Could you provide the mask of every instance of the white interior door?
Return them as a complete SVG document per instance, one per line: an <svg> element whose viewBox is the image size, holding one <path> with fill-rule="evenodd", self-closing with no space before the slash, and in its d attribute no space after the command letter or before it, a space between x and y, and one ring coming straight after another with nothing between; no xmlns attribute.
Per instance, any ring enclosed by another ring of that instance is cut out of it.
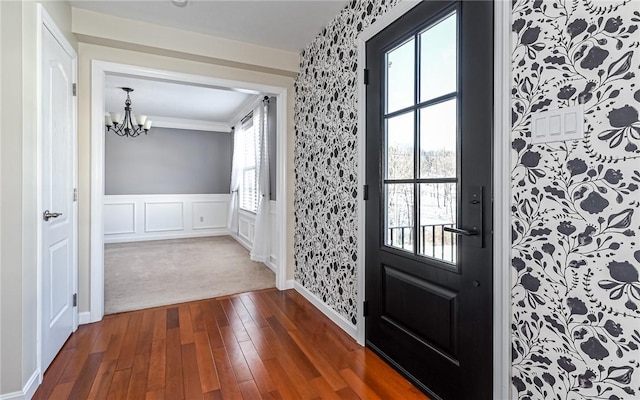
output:
<svg viewBox="0 0 640 400"><path fill-rule="evenodd" d="M74 329L75 308L74 301L76 265L74 231L74 124L73 89L74 57L69 55L48 29L43 25L42 30L42 190L42 305L42 371L47 368Z"/></svg>

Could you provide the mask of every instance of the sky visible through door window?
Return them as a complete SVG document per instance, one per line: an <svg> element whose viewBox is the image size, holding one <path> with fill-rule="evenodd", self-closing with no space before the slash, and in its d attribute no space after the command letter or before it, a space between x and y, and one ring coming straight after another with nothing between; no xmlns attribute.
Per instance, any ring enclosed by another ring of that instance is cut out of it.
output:
<svg viewBox="0 0 640 400"><path fill-rule="evenodd" d="M456 36L451 34L456 31L456 15L452 14L446 18L422 33L421 53L422 57L420 72L421 76L420 101L425 101L457 90L457 55ZM388 92L388 107L387 112L392 112L414 104L414 43L412 39L390 52L388 85L395 88ZM420 144L428 149L444 149L455 151L455 142L441 135L436 135L430 141ZM397 137L393 140L406 146L413 146L413 123L406 121L403 128L397 127ZM444 131L450 123L445 119L436 119L429 122L433 131Z"/></svg>
<svg viewBox="0 0 640 400"><path fill-rule="evenodd" d="M386 114L396 113L385 119L386 143L386 180L456 178L457 174L457 51L457 20L455 12L451 14L386 53ZM419 184L418 237L413 236L414 214L414 184L386 184L387 244L420 254L452 262L456 261L455 238L441 229L446 226L456 226L456 184L444 183ZM418 130L418 143L414 143L414 129ZM416 155L415 146L419 146L419 160L415 160ZM415 161L418 161L418 176L415 176ZM416 53L420 57L416 71ZM418 247L414 247L414 240L418 240ZM415 106L424 102L429 102L419 107ZM414 126L417 116L418 126Z"/></svg>

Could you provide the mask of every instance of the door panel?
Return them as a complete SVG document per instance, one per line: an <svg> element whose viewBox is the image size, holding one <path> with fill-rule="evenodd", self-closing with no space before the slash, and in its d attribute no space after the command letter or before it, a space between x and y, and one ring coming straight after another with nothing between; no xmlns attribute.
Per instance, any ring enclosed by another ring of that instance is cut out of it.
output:
<svg viewBox="0 0 640 400"><path fill-rule="evenodd" d="M366 295L369 313L366 320L366 344L434 398L453 399L487 399L491 397L492 363L492 299L491 208L492 22L493 7L491 2L430 1L422 3L367 42L367 66L370 80L367 89L367 183L370 188L366 211Z"/></svg>
<svg viewBox="0 0 640 400"><path fill-rule="evenodd" d="M385 266L383 279L385 299L382 318L404 330L429 346L437 348L455 357L456 352L455 345L455 325L457 309L456 304L457 293L447 288L426 280L421 279L389 266ZM418 309L414 306L420 304L429 304L430 308Z"/></svg>
<svg viewBox="0 0 640 400"><path fill-rule="evenodd" d="M56 288L60 289L49 291L49 296L48 301L50 306L49 317L50 315L49 326L54 327L59 319L63 317L64 312L70 307L70 299L66 294L70 292L69 281L67 278L70 274L68 261L70 257L69 241L65 239L50 246L49 251L49 263L47 272L50 276L49 287Z"/></svg>
<svg viewBox="0 0 640 400"><path fill-rule="evenodd" d="M73 103L72 86L73 60L44 26L42 32L42 201L42 211L61 214L42 222L43 249L42 254L42 370L47 368L74 329L74 308L73 301L75 276L73 186L74 173L73 134Z"/></svg>

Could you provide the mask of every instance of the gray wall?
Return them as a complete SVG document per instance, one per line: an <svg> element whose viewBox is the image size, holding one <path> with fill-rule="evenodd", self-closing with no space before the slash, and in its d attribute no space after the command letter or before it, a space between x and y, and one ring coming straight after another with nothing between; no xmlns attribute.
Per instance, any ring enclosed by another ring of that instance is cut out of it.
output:
<svg viewBox="0 0 640 400"><path fill-rule="evenodd" d="M277 97L271 97L267 109L267 119L269 138L269 166L270 188L270 199L276 201L276 175L277 139Z"/></svg>
<svg viewBox="0 0 640 400"><path fill-rule="evenodd" d="M111 132L106 132L105 155L105 195L154 194L204 194L229 193L231 170L232 135L228 133L173 129L152 127L148 134L134 138L120 137Z"/></svg>

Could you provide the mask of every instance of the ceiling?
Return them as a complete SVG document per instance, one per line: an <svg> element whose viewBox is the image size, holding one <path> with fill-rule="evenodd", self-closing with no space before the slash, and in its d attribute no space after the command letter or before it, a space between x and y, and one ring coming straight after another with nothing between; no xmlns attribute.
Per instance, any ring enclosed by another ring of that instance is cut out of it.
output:
<svg viewBox="0 0 640 400"><path fill-rule="evenodd" d="M130 95L134 115L139 114L160 117L213 122L228 123L243 108L255 100L258 95L254 93L244 93L239 91L191 85L183 83L146 79L137 77L114 75L107 75L105 81L105 111L123 113L126 94L120 87L129 87L135 89Z"/></svg>
<svg viewBox="0 0 640 400"><path fill-rule="evenodd" d="M210 0L189 0L184 7L175 6L171 0L124 1L82 0L71 0L72 6L125 18L141 20L152 23L280 49L297 52L305 48L326 25L349 3L344 0L238 0L234 1Z"/></svg>

